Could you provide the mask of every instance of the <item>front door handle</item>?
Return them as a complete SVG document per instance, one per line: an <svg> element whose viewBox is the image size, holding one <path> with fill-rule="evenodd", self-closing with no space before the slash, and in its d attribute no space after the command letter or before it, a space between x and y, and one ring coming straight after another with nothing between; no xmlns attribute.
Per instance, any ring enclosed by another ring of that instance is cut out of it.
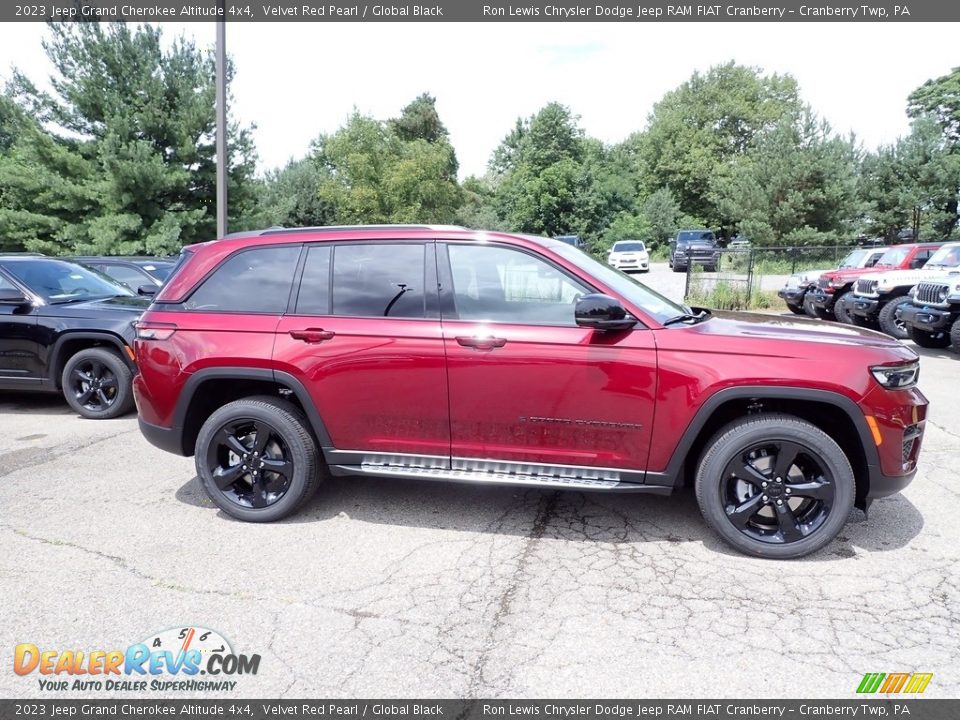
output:
<svg viewBox="0 0 960 720"><path fill-rule="evenodd" d="M461 346L470 347L481 350L490 350L502 347L506 344L507 339L489 336L457 336L456 340Z"/></svg>
<svg viewBox="0 0 960 720"><path fill-rule="evenodd" d="M293 330L289 331L289 335L293 338L309 344L318 343L332 339L336 334L332 331L327 331L320 328L310 328L303 330Z"/></svg>

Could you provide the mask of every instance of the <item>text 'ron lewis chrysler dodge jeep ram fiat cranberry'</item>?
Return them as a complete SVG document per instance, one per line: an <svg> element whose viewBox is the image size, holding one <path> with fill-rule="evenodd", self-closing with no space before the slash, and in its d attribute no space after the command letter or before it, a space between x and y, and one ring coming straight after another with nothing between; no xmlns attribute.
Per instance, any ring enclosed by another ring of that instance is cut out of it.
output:
<svg viewBox="0 0 960 720"><path fill-rule="evenodd" d="M226 514L248 521L278 520L298 510L328 474L510 484L585 491L666 493L692 482L705 520L727 543L752 556L798 558L831 542L852 509L902 489L914 478L928 403L917 388L918 356L900 342L868 329L789 318L703 310L674 303L568 244L543 238L420 225L258 230L187 248L180 265L137 325L135 392L142 432L154 445L178 454L195 455L198 474L209 496Z"/></svg>

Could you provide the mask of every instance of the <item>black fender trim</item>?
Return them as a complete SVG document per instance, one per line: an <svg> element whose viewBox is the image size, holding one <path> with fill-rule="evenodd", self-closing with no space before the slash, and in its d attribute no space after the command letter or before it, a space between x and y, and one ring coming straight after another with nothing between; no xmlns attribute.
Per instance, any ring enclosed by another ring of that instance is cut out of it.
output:
<svg viewBox="0 0 960 720"><path fill-rule="evenodd" d="M47 367L48 381L56 387L60 388L60 378L56 368L62 368L67 362L66 358L62 358L63 345L74 340L94 340L108 342L118 351L123 361L132 371L136 372L136 365L128 356L125 349L130 347L121 336L105 331L100 332L94 331L73 331L67 330L60 335L55 342L50 353Z"/></svg>
<svg viewBox="0 0 960 720"><path fill-rule="evenodd" d="M865 417L859 406L851 399L838 393L823 390L774 386L743 386L720 390L703 403L688 426L676 447L665 470L661 472L648 472L646 478L648 484L678 487L683 481L683 466L696 439L714 412L726 402L745 399L800 400L822 403L835 407L844 413L853 423L859 435L867 463L868 474L871 481L879 473L880 467L879 455Z"/></svg>
<svg viewBox="0 0 960 720"><path fill-rule="evenodd" d="M209 380L253 380L270 382L282 385L292 391L303 408L322 450L332 445L328 431L308 392L301 382L289 373L260 368L238 367L227 366L199 370L190 376L184 385L174 413L173 426L181 436L186 423L188 409L197 391L203 383Z"/></svg>

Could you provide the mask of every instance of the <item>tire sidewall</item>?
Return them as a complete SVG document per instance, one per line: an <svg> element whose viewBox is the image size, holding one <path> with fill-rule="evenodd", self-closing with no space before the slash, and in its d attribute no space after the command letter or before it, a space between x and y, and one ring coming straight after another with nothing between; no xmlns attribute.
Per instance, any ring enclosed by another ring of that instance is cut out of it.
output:
<svg viewBox="0 0 960 720"><path fill-rule="evenodd" d="M251 522L270 522L282 519L297 511L309 494L316 480L317 466L317 448L311 437L308 443L303 442L304 431L301 420L291 412L277 406L240 400L226 405L213 413L202 426L197 438L195 454L195 462L199 480L210 500L226 514L236 519ZM284 496L268 507L259 509L247 508L232 502L220 492L206 463L209 447L215 435L224 424L241 419L250 419L266 423L281 437L294 465L293 477Z"/></svg>
<svg viewBox="0 0 960 720"><path fill-rule="evenodd" d="M730 545L743 552L756 557L779 559L793 559L815 552L830 543L844 526L855 499L856 488L852 468L842 450L829 436L810 424L788 416L777 415L767 418L768 422L760 424L748 418L735 422L718 432L708 444L696 473L696 494L704 518L717 534ZM810 536L794 543L786 544L765 543L748 537L735 528L727 518L721 494L723 470L732 458L758 443L777 440L794 442L805 446L832 475L835 488L834 504L824 524Z"/></svg>
<svg viewBox="0 0 960 720"><path fill-rule="evenodd" d="M908 334L905 330L901 331L896 325L896 312L900 305L910 304L910 298L903 296L892 299L882 307L879 313L878 320L882 331L888 335L900 340L908 339Z"/></svg>
<svg viewBox="0 0 960 720"><path fill-rule="evenodd" d="M111 419L127 413L132 409L132 373L119 355L103 348L87 348L72 355L65 364L61 376L61 392L68 405L81 416L88 419ZM108 367L116 378L118 384L116 397L109 407L101 411L92 411L80 405L75 397L70 376L76 366L92 358L96 359Z"/></svg>

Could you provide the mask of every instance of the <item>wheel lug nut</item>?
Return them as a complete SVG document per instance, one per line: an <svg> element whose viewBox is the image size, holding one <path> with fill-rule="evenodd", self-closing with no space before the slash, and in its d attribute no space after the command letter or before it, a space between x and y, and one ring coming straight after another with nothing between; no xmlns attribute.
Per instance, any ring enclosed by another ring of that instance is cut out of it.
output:
<svg viewBox="0 0 960 720"><path fill-rule="evenodd" d="M791 494L791 489L788 488L785 490L786 494Z"/></svg>
<svg viewBox="0 0 960 720"><path fill-rule="evenodd" d="M766 482L762 482L762 487L765 488L767 487L768 483Z"/></svg>
<svg viewBox="0 0 960 720"><path fill-rule="evenodd" d="M783 504L783 501L781 500L777 500L776 503L779 506Z"/></svg>
<svg viewBox="0 0 960 720"><path fill-rule="evenodd" d="M766 502L767 502L769 498L768 497L767 495L763 495L762 498L763 501Z"/></svg>

